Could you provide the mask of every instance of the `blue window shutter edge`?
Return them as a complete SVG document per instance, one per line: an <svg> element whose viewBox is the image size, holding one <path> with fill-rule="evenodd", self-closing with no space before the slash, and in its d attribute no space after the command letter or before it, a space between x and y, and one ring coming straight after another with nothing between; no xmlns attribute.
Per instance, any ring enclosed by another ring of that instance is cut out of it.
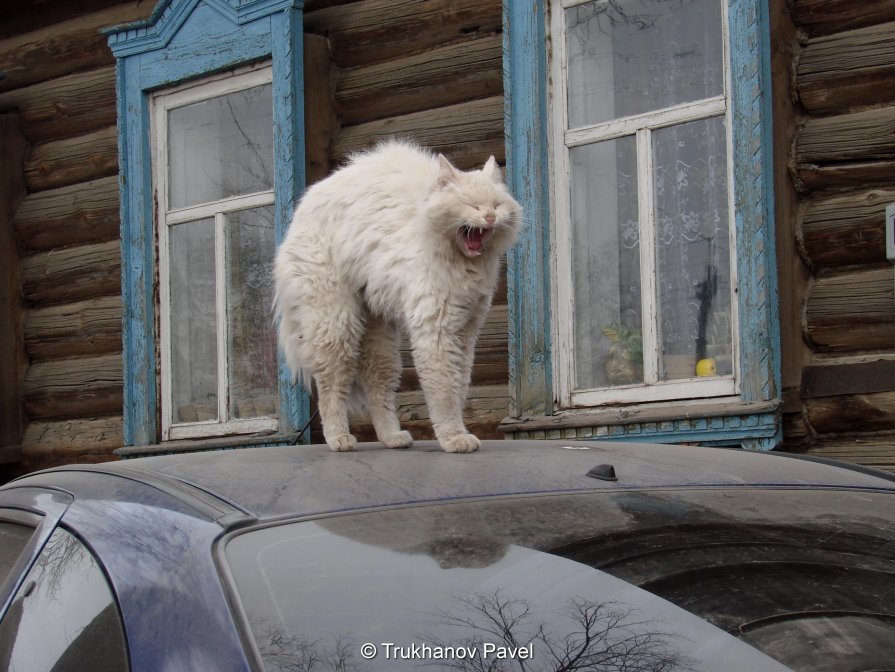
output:
<svg viewBox="0 0 895 672"><path fill-rule="evenodd" d="M507 176L510 189L523 207L524 222L517 245L508 252L507 260L509 321L508 342L509 357L510 411L512 416L551 414L553 410L553 390L550 283L550 231L548 189L547 102L547 68L545 44L544 0L529 2L504 0L504 70Z"/></svg>
<svg viewBox="0 0 895 672"><path fill-rule="evenodd" d="M123 413L125 445L150 445L160 439L155 326L156 269L155 264L155 231L150 153L148 96L153 89L265 59L273 61L275 165L275 216L277 244L282 241L296 202L305 188L304 142L302 1L296 0L187 0L162 0L148 20L107 30L110 48L116 57L117 82L122 273L124 396ZM280 356L280 432L289 433L302 428L309 418L309 395L295 382ZM186 46L172 47L172 40L183 30ZM191 24L199 7L204 18Z"/></svg>

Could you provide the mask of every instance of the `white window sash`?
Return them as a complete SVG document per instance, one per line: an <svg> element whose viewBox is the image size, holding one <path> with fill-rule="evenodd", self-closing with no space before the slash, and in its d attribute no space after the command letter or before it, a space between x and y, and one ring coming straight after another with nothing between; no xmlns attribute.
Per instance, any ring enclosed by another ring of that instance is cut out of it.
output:
<svg viewBox="0 0 895 672"><path fill-rule="evenodd" d="M215 77L198 84L182 86L153 96L151 106L151 129L154 189L156 194L158 231L160 397L162 427L161 440L191 439L234 434L245 434L276 430L280 423L273 416L242 419L229 417L229 351L227 337L227 256L226 229L227 215L242 210L273 205L275 198L273 189L177 209L168 209L168 163L167 124L169 111L178 107L215 98L273 82L270 65L223 77ZM217 419L212 421L174 422L172 366L170 262L169 257L170 227L203 219L214 219L215 243L215 286L217 353Z"/></svg>
<svg viewBox="0 0 895 672"><path fill-rule="evenodd" d="M555 346L554 377L555 403L562 408L580 408L617 403L625 404L727 396L739 393L739 350L738 343L735 202L732 159L733 153L732 126L728 101L730 86L726 3L722 3L724 94L718 96L582 127L567 129L567 63L564 10L594 0L563 0L550 8L552 58L550 66L552 85L548 99L550 126L550 160L552 217L554 224L551 235L553 273L552 294L552 335ZM658 380L659 344L658 324L656 320L657 278L651 132L657 129L724 115L727 135L727 165L731 300L732 376L681 379L662 381ZM575 388L575 361L574 324L575 314L571 213L571 173L569 153L572 148L633 135L637 143L641 286L644 364L644 382L640 384L593 389Z"/></svg>

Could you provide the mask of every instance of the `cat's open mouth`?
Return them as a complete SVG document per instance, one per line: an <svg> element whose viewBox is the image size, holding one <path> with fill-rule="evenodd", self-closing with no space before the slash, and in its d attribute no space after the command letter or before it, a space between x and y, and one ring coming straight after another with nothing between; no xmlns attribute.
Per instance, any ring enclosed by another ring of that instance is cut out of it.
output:
<svg viewBox="0 0 895 672"><path fill-rule="evenodd" d="M489 228L482 228L465 225L459 228L459 236L463 251L466 256L472 257L481 255L484 246L493 233L493 229Z"/></svg>

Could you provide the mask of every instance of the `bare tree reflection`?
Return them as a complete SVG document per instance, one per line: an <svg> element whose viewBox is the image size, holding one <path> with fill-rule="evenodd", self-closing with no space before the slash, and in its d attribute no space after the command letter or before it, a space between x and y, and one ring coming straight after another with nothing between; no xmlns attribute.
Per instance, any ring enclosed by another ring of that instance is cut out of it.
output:
<svg viewBox="0 0 895 672"><path fill-rule="evenodd" d="M252 629L267 672L364 672L367 668L354 660L352 640L341 634L334 636L332 643L328 644L321 640L310 641L299 635L292 635L282 629L253 619Z"/></svg>
<svg viewBox="0 0 895 672"><path fill-rule="evenodd" d="M440 623L469 631L469 637L444 643L430 634L427 639L440 646L456 646L474 647L481 652L486 642L515 651L531 646L532 658L500 659L496 657L478 656L430 662L435 665L464 672L503 672L512 669L535 672L560 672L587 671L614 672L666 672L692 670L689 661L675 650L671 642L681 636L658 630L655 622L637 619L634 610L614 603L601 603L580 599L571 599L559 615L575 625L564 635L556 635L545 622L534 618L529 601L509 598L499 590L485 594L477 593L455 596L457 606L454 611L438 613Z"/></svg>

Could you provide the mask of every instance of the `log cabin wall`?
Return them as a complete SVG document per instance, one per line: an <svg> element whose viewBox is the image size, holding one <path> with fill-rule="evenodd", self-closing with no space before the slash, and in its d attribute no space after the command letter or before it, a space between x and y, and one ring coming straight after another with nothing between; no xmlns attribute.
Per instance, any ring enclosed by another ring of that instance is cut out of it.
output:
<svg viewBox="0 0 895 672"><path fill-rule="evenodd" d="M0 113L16 116L27 145L22 173L26 193L13 214L13 237L21 257L18 272L21 328L17 339L24 365L17 411L24 419L18 472L65 462L104 460L122 443L121 303L115 65L100 28L147 17L154 2L85 1L37 6L23 0L15 10L5 9L0 36ZM4 369L13 361L6 348L2 354Z"/></svg>
<svg viewBox="0 0 895 672"><path fill-rule="evenodd" d="M305 31L328 38L332 58L334 108L338 127L333 136L329 154L332 169L351 153L390 136L409 137L442 153L462 169L481 167L491 154L502 164L505 160L502 67L502 8L500 0L420 0L416 2L395 2L391 0L311 0L306 4ZM482 438L504 438L496 427L508 412L507 301L505 272L478 344L466 415L468 427ZM432 437L428 415L408 348L402 350L404 365L398 403L402 424L417 438ZM366 418L354 420L361 426L353 428L361 440L375 438ZM321 440L319 432L313 433L313 440Z"/></svg>
<svg viewBox="0 0 895 672"><path fill-rule="evenodd" d="M810 356L801 372L799 398L789 405L787 434L789 445L808 444L810 453L841 458L895 470L895 292L893 288L893 267L885 257L884 214L886 203L895 202L895 3L891 0L789 0L790 17L797 33L791 93L797 120L788 164L792 185L797 191L793 240L800 258L780 260L804 265L809 272L801 292L800 330Z"/></svg>

